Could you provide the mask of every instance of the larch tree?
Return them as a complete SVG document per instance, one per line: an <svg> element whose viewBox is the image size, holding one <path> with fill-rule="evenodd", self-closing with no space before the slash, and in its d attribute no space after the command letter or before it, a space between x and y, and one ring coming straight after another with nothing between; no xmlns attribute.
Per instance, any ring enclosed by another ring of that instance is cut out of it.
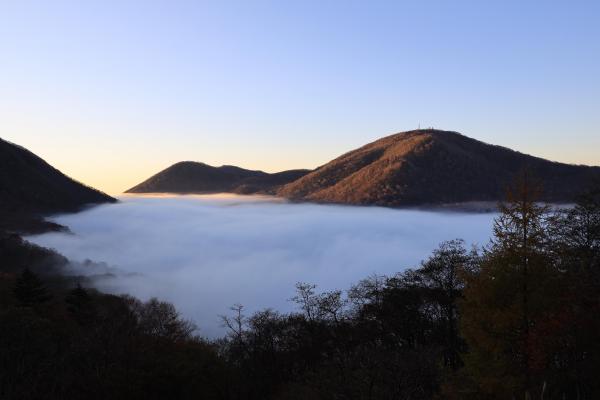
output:
<svg viewBox="0 0 600 400"><path fill-rule="evenodd" d="M461 328L471 351L465 358L467 370L477 385L476 391L486 393L493 398L518 398L522 399L539 398L545 389L546 379L534 363L533 355L538 344L533 333L537 322L551 307L555 297L552 293L556 279L555 269L548 251L547 220L549 207L536 203L542 190L527 172L522 172L507 194L507 201L499 205L500 215L495 219L492 241L484 253L480 268L466 275L466 286L461 309L462 315Z"/></svg>

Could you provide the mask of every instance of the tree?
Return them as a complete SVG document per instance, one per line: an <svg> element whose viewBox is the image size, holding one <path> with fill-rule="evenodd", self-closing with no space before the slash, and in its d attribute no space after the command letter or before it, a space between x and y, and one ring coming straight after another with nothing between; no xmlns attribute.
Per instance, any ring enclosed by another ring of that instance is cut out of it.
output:
<svg viewBox="0 0 600 400"><path fill-rule="evenodd" d="M574 207L559 211L551 221L552 245L553 255L561 275L561 290L554 295L560 299L560 306L547 315L540 325L538 336L544 344L545 352L538 354L537 358L542 359L551 357L558 392L561 396L579 398L597 398L600 394L600 383L597 379L597 374L600 367L600 344L597 339L600 335L600 321L597 317L600 313L600 187L596 186L579 197Z"/></svg>
<svg viewBox="0 0 600 400"><path fill-rule="evenodd" d="M298 305L302 311L306 319L310 322L315 321L318 317L318 297L315 293L316 285L300 282L295 284L296 290L296 295L290 299Z"/></svg>
<svg viewBox="0 0 600 400"><path fill-rule="evenodd" d="M85 289L78 283L76 287L69 292L65 299L67 305L67 309L79 325L85 326L91 324L96 318L96 310L94 306L93 300L86 289Z"/></svg>
<svg viewBox="0 0 600 400"><path fill-rule="evenodd" d="M441 243L429 258L421 264L421 268L409 272L406 276L408 284L423 288L428 301L435 305L439 308L440 324L439 336L444 348L443 361L445 366L455 370L462 366L460 354L465 351L465 344L459 334L458 320L459 322L458 301L462 297L465 273L475 269L479 257L475 248L470 253L465 249L463 240L456 239Z"/></svg>
<svg viewBox="0 0 600 400"><path fill-rule="evenodd" d="M246 318L243 312L244 306L241 304L237 303L230 307L230 309L234 314L233 316L219 315L222 322L222 326L227 328L229 331L229 336L233 338L237 342L240 344L243 343L244 329L246 322Z"/></svg>
<svg viewBox="0 0 600 400"><path fill-rule="evenodd" d="M191 322L182 318L180 314L171 303L166 302L153 298L144 303L132 298L125 298L129 301L130 307L137 319L139 327L142 333L154 338L165 339L172 342L177 342L186 340L192 338L192 333L196 330L196 326Z"/></svg>
<svg viewBox="0 0 600 400"><path fill-rule="evenodd" d="M588 278L597 281L600 277L600 185L579 196L574 207L560 211L554 218L551 228L556 252L562 269L587 274Z"/></svg>
<svg viewBox="0 0 600 400"><path fill-rule="evenodd" d="M533 354L538 343L534 334L538 322L553 308L555 301L556 270L548 250L547 220L548 207L537 203L541 191L539 185L525 172L518 177L513 187L509 189L506 202L499 205L500 215L496 218L493 231L494 237L489 247L485 250L480 269L466 275L465 299L462 303L462 332L470 347L470 352L466 357L467 369L478 386L477 390L501 398L512 397L530 399L534 393L540 394L545 386L544 368L534 365Z"/></svg>
<svg viewBox="0 0 600 400"><path fill-rule="evenodd" d="M13 293L19 304L25 307L33 307L46 302L51 299L51 297L43 283L36 274L32 272L26 267L18 278L17 278Z"/></svg>

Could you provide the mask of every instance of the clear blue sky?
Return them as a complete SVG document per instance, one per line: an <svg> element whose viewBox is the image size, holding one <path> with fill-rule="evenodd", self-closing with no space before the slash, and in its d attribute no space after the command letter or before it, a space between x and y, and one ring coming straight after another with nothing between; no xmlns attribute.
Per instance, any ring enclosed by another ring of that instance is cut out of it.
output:
<svg viewBox="0 0 600 400"><path fill-rule="evenodd" d="M126 189L178 160L197 160L217 165L232 164L269 171L316 166L348 150L394 132L428 126L459 131L469 136L559 161L600 165L600 1L405 1L318 1L238 2L216 1L6 1L0 2L0 136L30 148L69 175L114 194Z"/></svg>

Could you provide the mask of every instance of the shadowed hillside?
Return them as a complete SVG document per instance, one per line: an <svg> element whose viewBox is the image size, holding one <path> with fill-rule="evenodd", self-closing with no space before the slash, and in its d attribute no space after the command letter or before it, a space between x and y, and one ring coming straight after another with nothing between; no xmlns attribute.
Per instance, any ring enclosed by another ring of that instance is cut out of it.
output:
<svg viewBox="0 0 600 400"><path fill-rule="evenodd" d="M158 193L162 192L177 193L204 193L227 192L248 194L253 193L272 193L275 187L288 183L301 177L310 171L306 170L292 170L271 174L261 171L249 170L233 166L214 167L203 163L187 161L177 163L160 172L138 185L128 190L127 193Z"/></svg>
<svg viewBox="0 0 600 400"><path fill-rule="evenodd" d="M77 182L63 174L40 158L22 147L0 139L0 215L1 219L0 228L32 231L58 228L57 226L41 220L38 215L60 212L75 211L88 204L96 204L116 201L115 199L101 192Z"/></svg>
<svg viewBox="0 0 600 400"><path fill-rule="evenodd" d="M475 201L497 201L504 197L505 189L519 171L527 168L544 184L544 200L556 202L572 201L576 193L581 192L595 178L600 177L600 167L577 166L553 162L514 151L503 147L487 144L467 137L455 132L434 130L416 130L388 136L347 153L280 189L278 195L296 200L350 204L369 204L389 206L436 204Z"/></svg>

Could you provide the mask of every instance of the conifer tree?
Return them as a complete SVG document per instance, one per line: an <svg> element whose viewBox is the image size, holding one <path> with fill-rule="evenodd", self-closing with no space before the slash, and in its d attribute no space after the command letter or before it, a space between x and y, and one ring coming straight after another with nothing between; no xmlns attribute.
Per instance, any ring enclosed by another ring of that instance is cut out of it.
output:
<svg viewBox="0 0 600 400"><path fill-rule="evenodd" d="M26 267L18 278L17 278L13 293L19 304L25 307L33 307L48 301L51 297L43 283L36 274L32 272Z"/></svg>
<svg viewBox="0 0 600 400"><path fill-rule="evenodd" d="M462 332L470 346L470 353L466 358L467 368L477 383L477 390L497 398L513 398L528 399L539 396L544 385L544 376L538 376L533 360L534 349L537 344L532 333L539 318L552 308L551 304L556 297L552 293L556 280L551 258L548 253L547 221L548 207L537 203L541 190L528 173L524 172L518 178L515 184L508 192L507 202L500 204L500 214L495 221L492 242L485 252L480 269L467 276L465 299L462 305Z"/></svg>
<svg viewBox="0 0 600 400"><path fill-rule="evenodd" d="M83 288L79 283L75 288L70 291L65 300L67 304L67 308L77 323L84 326L90 324L95 319L96 313L92 299L87 290Z"/></svg>

